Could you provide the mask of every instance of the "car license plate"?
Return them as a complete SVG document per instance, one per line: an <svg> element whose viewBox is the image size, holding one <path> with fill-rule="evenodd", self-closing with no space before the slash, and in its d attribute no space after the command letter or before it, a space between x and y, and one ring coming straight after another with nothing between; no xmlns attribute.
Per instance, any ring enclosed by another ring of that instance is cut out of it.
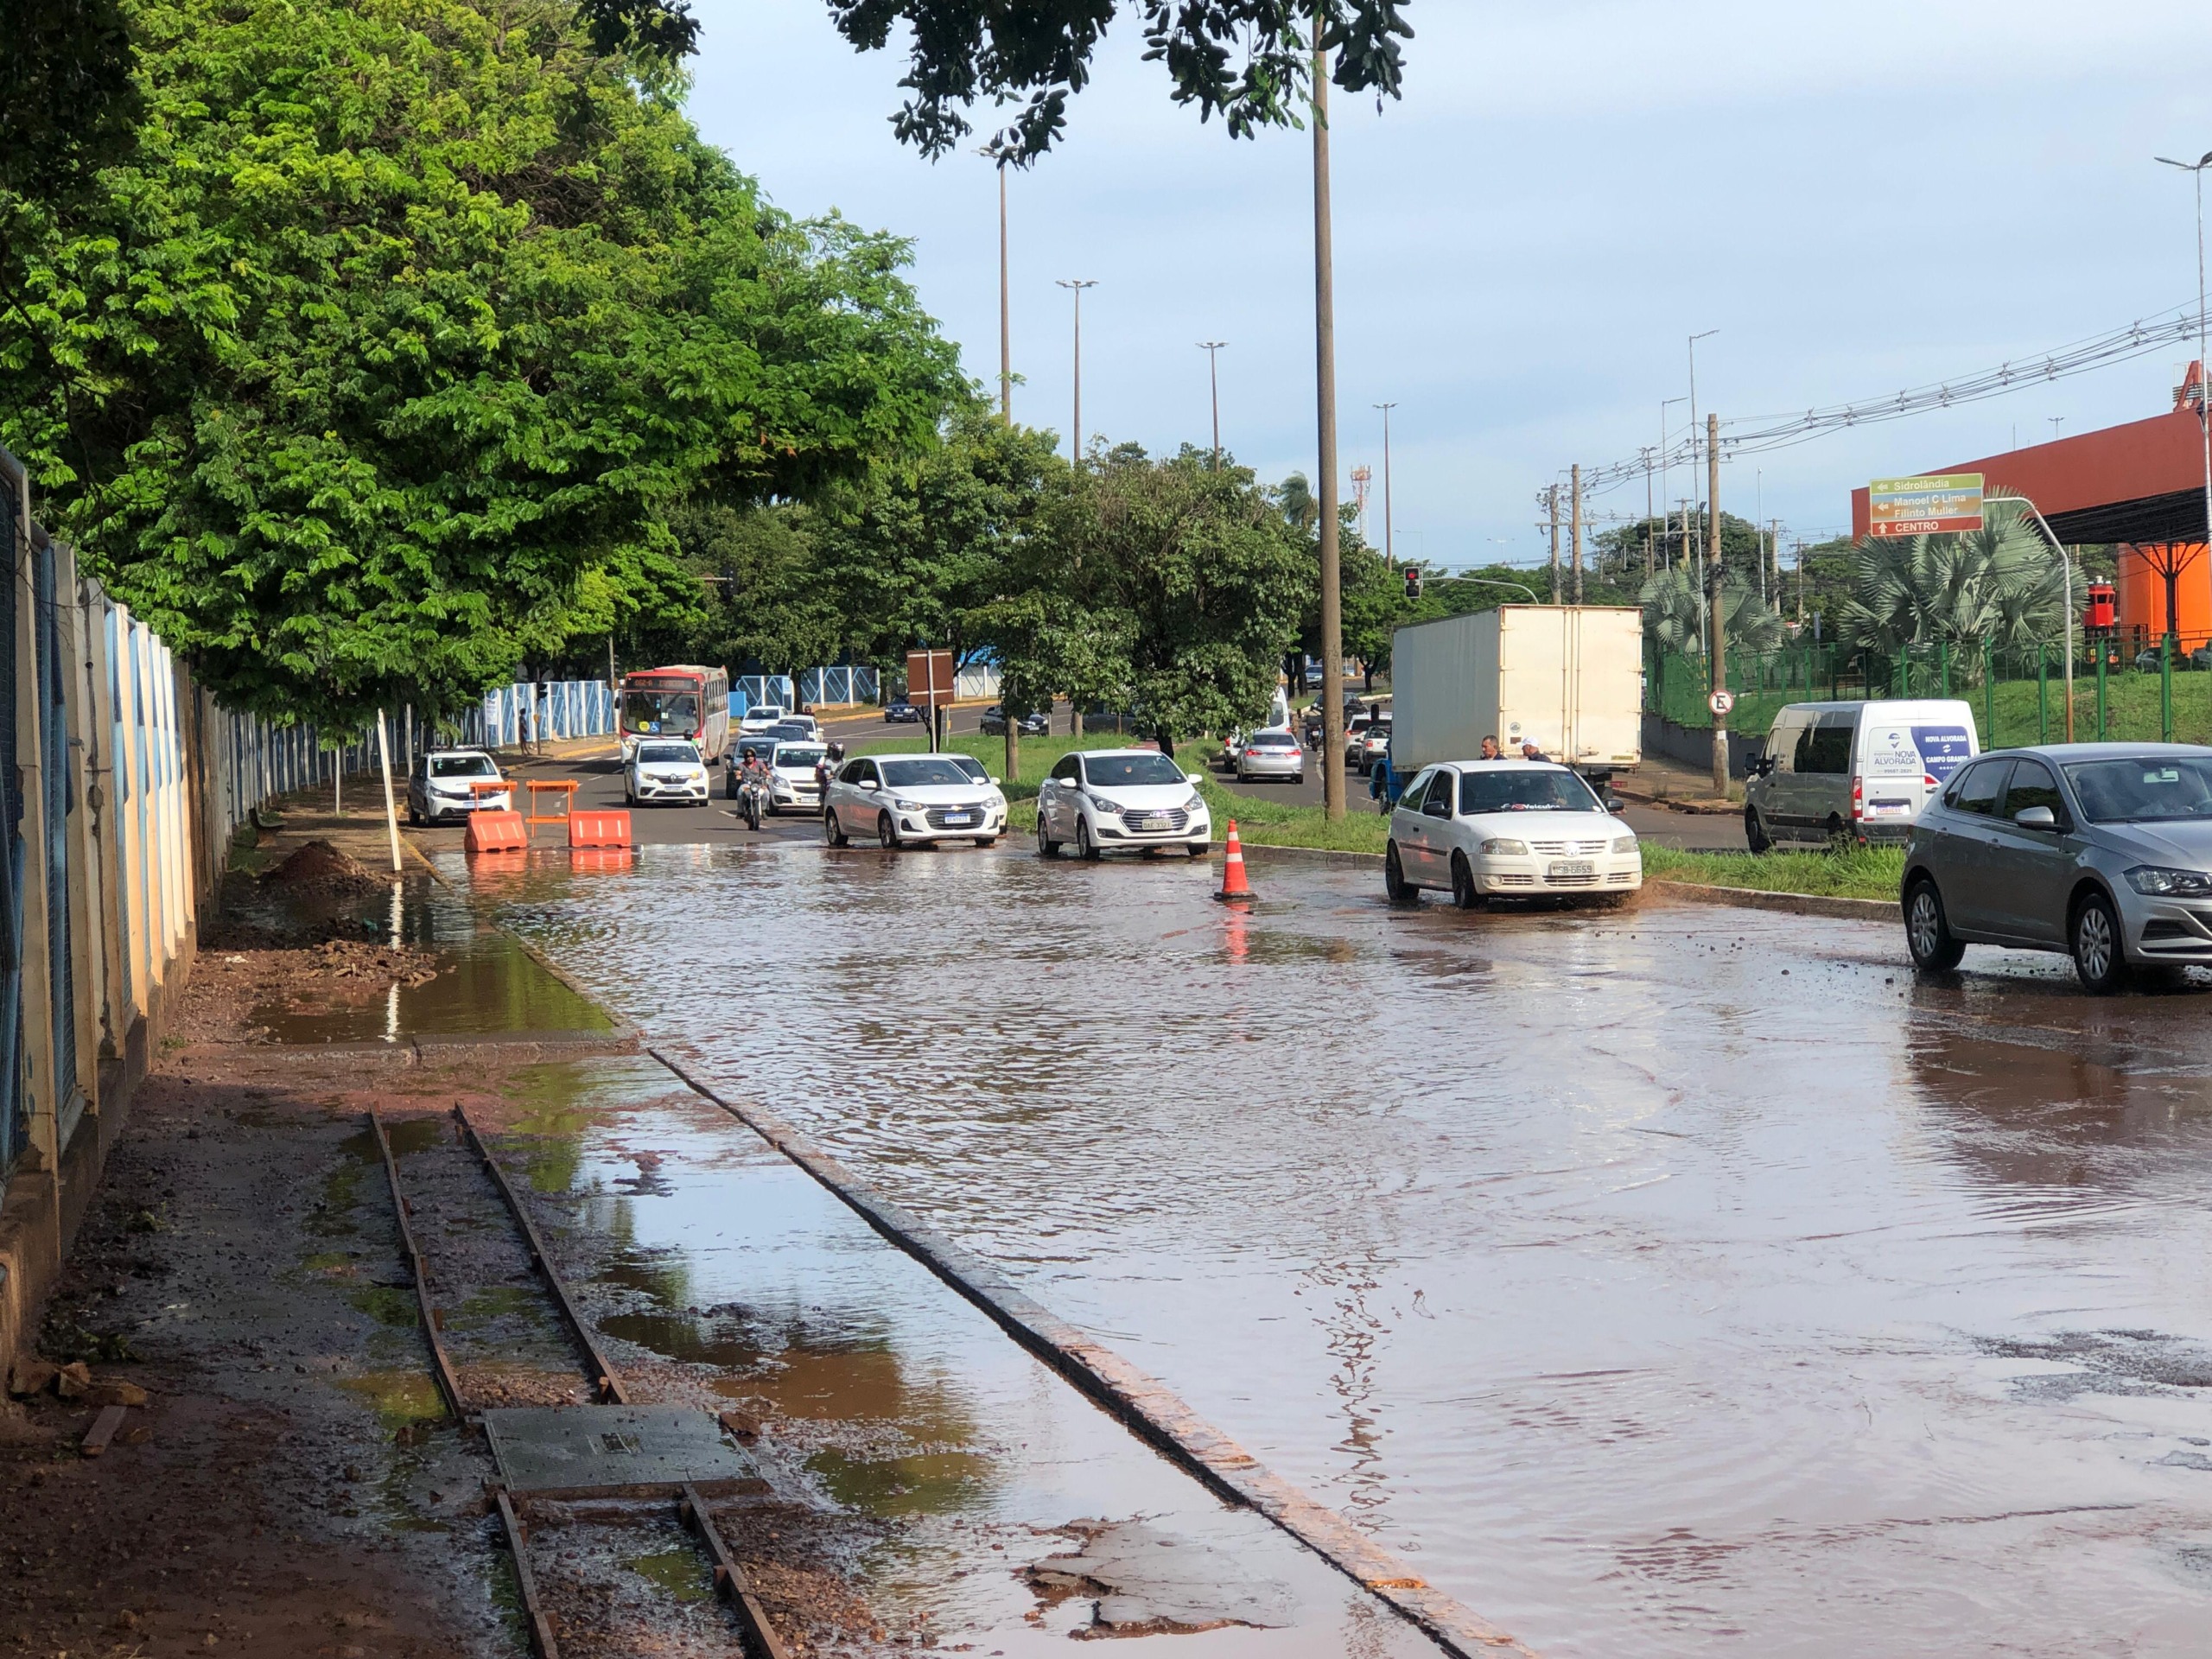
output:
<svg viewBox="0 0 2212 1659"><path fill-rule="evenodd" d="M1166 820L1152 815L1133 815L1128 820L1132 828L1142 830L1149 830L1166 827Z"/></svg>
<svg viewBox="0 0 2212 1659"><path fill-rule="evenodd" d="M1547 880L1557 880L1568 877L1588 876L1595 874L1594 862L1586 860L1554 861L1547 868Z"/></svg>
<svg viewBox="0 0 2212 1659"><path fill-rule="evenodd" d="M944 815L944 821L949 825L968 823L970 820L970 815L964 812L949 812Z"/></svg>
<svg viewBox="0 0 2212 1659"><path fill-rule="evenodd" d="M1871 815L1885 817L1909 816L1912 810L1910 803L1900 800L1878 800L1870 804Z"/></svg>

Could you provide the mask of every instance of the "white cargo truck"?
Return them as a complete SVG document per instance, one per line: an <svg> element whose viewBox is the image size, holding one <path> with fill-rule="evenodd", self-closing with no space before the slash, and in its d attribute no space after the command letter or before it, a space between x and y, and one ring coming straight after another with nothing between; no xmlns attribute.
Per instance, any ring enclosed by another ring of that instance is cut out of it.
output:
<svg viewBox="0 0 2212 1659"><path fill-rule="evenodd" d="M1532 740L1546 756L1595 776L1636 766L1640 762L1643 696L1643 617L1637 607L1508 605L1402 628L1395 632L1391 674L1395 706L1389 766L1398 779L1410 779L1424 765L1478 759L1483 736L1495 735L1504 753L1516 756Z"/></svg>

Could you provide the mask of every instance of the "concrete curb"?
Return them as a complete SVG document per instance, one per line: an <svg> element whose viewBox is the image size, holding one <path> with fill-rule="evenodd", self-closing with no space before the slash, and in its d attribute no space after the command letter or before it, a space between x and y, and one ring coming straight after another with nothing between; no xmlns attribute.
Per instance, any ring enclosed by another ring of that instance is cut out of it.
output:
<svg viewBox="0 0 2212 1659"><path fill-rule="evenodd" d="M1244 840L1240 829L1240 842L1244 852L1334 861L1380 864L1384 855L1351 850L1276 845Z"/></svg>
<svg viewBox="0 0 2212 1659"><path fill-rule="evenodd" d="M1697 902L1820 917L1894 923L1901 918L1897 902L1731 887L1660 878L1646 880L1643 891Z"/></svg>
<svg viewBox="0 0 2212 1659"><path fill-rule="evenodd" d="M845 1204L887 1240L912 1256L1040 1360L1223 1499L1255 1510L1390 1606L1460 1659L1505 1653L1533 1656L1532 1650L1426 1581L1337 1513L1313 1501L1203 1420L1168 1389L1027 1297L988 1262L950 1241L885 1198L772 1112L719 1094L666 1049L653 1046L647 1050L694 1091L744 1122Z"/></svg>

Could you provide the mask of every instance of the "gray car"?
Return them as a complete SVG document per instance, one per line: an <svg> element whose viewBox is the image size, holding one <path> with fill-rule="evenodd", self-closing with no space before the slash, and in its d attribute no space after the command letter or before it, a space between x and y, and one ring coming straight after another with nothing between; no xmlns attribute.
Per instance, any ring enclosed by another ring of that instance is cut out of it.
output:
<svg viewBox="0 0 2212 1659"><path fill-rule="evenodd" d="M1969 942L2069 953L2083 986L2098 994L2117 989L2134 969L2212 964L2212 748L2186 745L2099 743L2048 746L1989 753L1961 766L1921 812L1910 832L1901 890L1909 949L1917 968L1940 972L1955 967Z"/></svg>

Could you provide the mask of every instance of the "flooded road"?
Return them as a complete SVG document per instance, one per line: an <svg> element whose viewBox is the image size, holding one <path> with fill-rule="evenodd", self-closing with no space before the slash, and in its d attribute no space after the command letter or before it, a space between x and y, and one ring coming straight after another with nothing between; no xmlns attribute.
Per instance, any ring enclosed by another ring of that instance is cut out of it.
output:
<svg viewBox="0 0 2212 1659"><path fill-rule="evenodd" d="M787 847L644 849L630 871L586 876L541 860L489 895L496 912L646 1032L696 1044L727 1084L757 1094L938 1228L1005 1264L1039 1300L1111 1343L1281 1472L1369 1527L1445 1590L1554 1655L1894 1652L2202 1654L2212 1578L2211 1111L2203 1083L2212 995L2083 999L2062 960L1979 951L1954 984L1916 985L1893 928L1681 906L1575 918L1389 910L1368 870L1255 859L1262 902L1248 918L1212 904L1208 865L1052 865L1014 851L888 856Z"/></svg>

